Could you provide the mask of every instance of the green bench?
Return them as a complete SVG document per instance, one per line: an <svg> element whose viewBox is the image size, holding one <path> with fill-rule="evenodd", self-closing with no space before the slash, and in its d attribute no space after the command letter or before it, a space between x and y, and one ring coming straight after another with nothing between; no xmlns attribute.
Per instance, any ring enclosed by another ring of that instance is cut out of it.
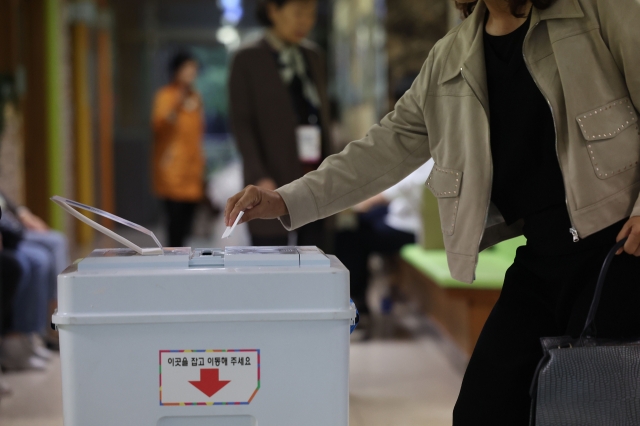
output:
<svg viewBox="0 0 640 426"><path fill-rule="evenodd" d="M437 217L437 206L435 198L428 192L425 196L423 211L425 227L425 235L422 245L407 245L401 251L401 276L400 281L407 292L418 297L423 311L432 317L441 327L467 353L471 353L488 316L499 297L506 271L513 262L517 248L525 244L527 239L521 237L506 241L480 253L476 275L476 279L473 284L466 284L453 279L449 272L446 256L443 247L439 221L434 223Z"/></svg>
<svg viewBox="0 0 640 426"><path fill-rule="evenodd" d="M476 272L476 279L473 284L463 283L452 278L448 268L446 253L442 250L427 250L418 244L404 246L400 253L401 258L413 266L443 288L457 288L491 290L501 290L505 272L514 260L516 249L526 243L525 237L519 237L501 243L480 253L478 265Z"/></svg>

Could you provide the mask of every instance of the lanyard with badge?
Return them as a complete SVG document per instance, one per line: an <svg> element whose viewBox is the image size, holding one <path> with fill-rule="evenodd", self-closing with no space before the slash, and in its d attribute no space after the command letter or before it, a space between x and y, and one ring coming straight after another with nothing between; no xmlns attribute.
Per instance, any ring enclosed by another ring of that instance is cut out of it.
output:
<svg viewBox="0 0 640 426"><path fill-rule="evenodd" d="M321 129L317 122L317 117L313 115L309 117L309 122L313 124L300 125L296 129L296 134L298 157L301 163L316 165L320 163L322 158L322 140Z"/></svg>

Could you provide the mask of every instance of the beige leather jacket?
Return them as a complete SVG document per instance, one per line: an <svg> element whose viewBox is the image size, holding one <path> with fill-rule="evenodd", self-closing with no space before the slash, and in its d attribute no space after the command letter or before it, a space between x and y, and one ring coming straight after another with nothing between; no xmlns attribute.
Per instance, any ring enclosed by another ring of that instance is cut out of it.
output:
<svg viewBox="0 0 640 426"><path fill-rule="evenodd" d="M480 0L474 13L436 44L412 87L389 114L362 139L349 144L342 153L329 157L318 170L278 190L288 207L289 215L280 219L286 227L292 229L343 210L395 184L432 157L436 164L426 184L438 199L442 226L450 270L453 277L464 282L473 282L479 250L521 234L521 222L508 227L491 203L492 163L490 148L488 97L483 50L483 25L486 5ZM531 25L524 43L525 62L551 108L556 128L556 148L565 183L567 208L573 225L571 231L575 239L584 238L628 216L640 216L640 167L640 137L636 105L640 105L640 0L558 0L553 6L545 10L533 9Z"/></svg>

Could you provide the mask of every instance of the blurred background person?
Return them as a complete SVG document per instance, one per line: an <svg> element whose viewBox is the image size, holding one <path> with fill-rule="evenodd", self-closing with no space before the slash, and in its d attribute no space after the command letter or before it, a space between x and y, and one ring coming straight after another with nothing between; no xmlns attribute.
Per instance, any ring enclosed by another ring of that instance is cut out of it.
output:
<svg viewBox="0 0 640 426"><path fill-rule="evenodd" d="M316 46L306 39L315 25L318 0L262 0L257 5L259 21L267 28L263 38L240 49L235 55L231 68L229 86L230 115L232 130L243 158L245 184L251 184L272 190L290 182L317 168L324 158L330 154L330 115L324 59ZM313 223L297 230L297 242L290 240L286 231L274 221L256 221L249 224L253 245L269 246L293 244L325 246L326 241L325 222Z"/></svg>
<svg viewBox="0 0 640 426"><path fill-rule="evenodd" d="M357 213L356 227L337 232L335 242L335 254L350 271L351 296L362 315L371 313L366 298L370 280L369 265L369 257L374 253L386 256L398 254L403 246L415 243L422 231L421 205L426 181L433 167L433 161L430 160L406 178L386 191L359 204L352 209Z"/></svg>
<svg viewBox="0 0 640 426"><path fill-rule="evenodd" d="M48 265L47 290L48 314L51 315L57 307L57 275L63 271L70 263L70 251L67 237L63 233L51 229L43 219L31 212L29 208L17 204L12 200L0 189L0 204L5 205L8 217L14 217L23 229L22 237L25 241L21 246L35 247L37 251L43 251ZM57 334L51 333L49 327L46 327L47 332L44 336L47 343L52 346L57 346ZM49 325L49 319L45 319L45 326Z"/></svg>
<svg viewBox="0 0 640 426"><path fill-rule="evenodd" d="M17 286L22 274L19 264L13 255L2 249L1 235L0 238L0 346L3 337L10 331L11 317L13 311L12 302ZM11 389L2 379L2 371L0 368L0 400L11 393Z"/></svg>
<svg viewBox="0 0 640 426"><path fill-rule="evenodd" d="M22 276L22 272L19 263L12 254L3 249L2 234L0 231L0 346L3 337L10 330L11 318L13 311L12 302L17 289L18 283ZM0 368L0 400L11 393L11 389L2 379L2 371ZM0 206L0 219L2 215L2 211Z"/></svg>
<svg viewBox="0 0 640 426"><path fill-rule="evenodd" d="M0 207L3 212L0 222L0 233L2 240L2 254L9 269L2 272L3 297L11 297L2 304L8 307L3 315L2 339L0 343L0 365L3 369L10 370L44 369L51 353L44 347L43 338L46 334L48 303L54 304L56 298L51 295L55 292L56 278L53 257L50 252L39 244L25 239L29 230L16 214L16 210L0 192ZM7 274L7 282L5 287L4 279Z"/></svg>
<svg viewBox="0 0 640 426"><path fill-rule="evenodd" d="M205 160L202 150L202 142L204 130L203 104L200 96L193 87L198 75L198 64L194 56L185 51L175 55L170 62L169 71L172 77L171 83L159 89L155 97L152 116L152 123L154 139L153 152L153 185L155 194L163 201L166 215L168 246L173 247L182 247L191 231L196 207L203 197Z"/></svg>

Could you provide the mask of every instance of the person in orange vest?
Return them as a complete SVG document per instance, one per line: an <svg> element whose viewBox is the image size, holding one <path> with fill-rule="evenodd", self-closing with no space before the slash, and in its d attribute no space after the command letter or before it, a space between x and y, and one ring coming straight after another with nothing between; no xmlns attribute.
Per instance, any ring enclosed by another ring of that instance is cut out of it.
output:
<svg viewBox="0 0 640 426"><path fill-rule="evenodd" d="M203 178L205 161L201 145L204 131L203 102L193 86L198 74L198 63L190 53L180 52L170 61L169 70L172 76L172 82L158 90L153 106L152 123L154 137L153 154L153 184L154 192L163 202L167 217L167 226L168 244L172 247L183 247L186 237L190 234L197 203L203 198Z"/></svg>

